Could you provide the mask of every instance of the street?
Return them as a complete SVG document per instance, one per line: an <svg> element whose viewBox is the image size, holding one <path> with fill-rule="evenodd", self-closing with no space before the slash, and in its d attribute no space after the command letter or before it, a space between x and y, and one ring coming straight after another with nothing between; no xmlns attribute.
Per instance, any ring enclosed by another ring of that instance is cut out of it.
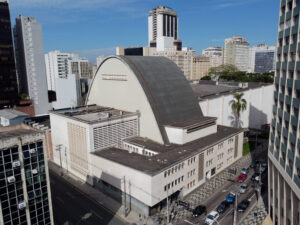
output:
<svg viewBox="0 0 300 225"><path fill-rule="evenodd" d="M111 213L104 208L88 198L63 179L50 171L50 178L52 198L54 221L56 225L85 225L83 224L90 225L100 224L107 225L126 225L122 222Z"/></svg>

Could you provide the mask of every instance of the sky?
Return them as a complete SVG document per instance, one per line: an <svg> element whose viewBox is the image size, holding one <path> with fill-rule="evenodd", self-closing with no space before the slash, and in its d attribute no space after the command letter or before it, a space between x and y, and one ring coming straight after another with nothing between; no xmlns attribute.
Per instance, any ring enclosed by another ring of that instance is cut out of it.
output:
<svg viewBox="0 0 300 225"><path fill-rule="evenodd" d="M168 6L178 13L179 25L178 23L179 39L183 41L183 46L193 48L199 55L207 46L224 46L224 38L240 35L246 37L251 46L262 43L272 45L276 44L280 0L275 0L10 0L10 8L12 25L18 15L31 16L36 18L42 25L43 31L44 49L46 53L52 50L59 50L63 52L75 52L81 56L86 57L93 63L98 55L110 55L115 54L115 46L121 46L125 47L132 46L146 46L148 42L148 14L151 9L160 5Z"/></svg>

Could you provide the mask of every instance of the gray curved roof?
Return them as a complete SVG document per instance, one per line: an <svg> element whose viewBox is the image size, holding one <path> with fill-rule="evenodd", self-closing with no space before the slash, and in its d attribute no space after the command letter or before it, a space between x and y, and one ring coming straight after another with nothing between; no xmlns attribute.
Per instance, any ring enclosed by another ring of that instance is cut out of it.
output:
<svg viewBox="0 0 300 225"><path fill-rule="evenodd" d="M188 125L195 124L195 121L200 122L208 118L204 118L198 102L188 82L182 72L175 63L166 57L150 56L116 56L127 63L135 74L141 85L146 95L151 106L163 136L164 141L168 143L168 139L165 134L164 125L168 125L183 124Z"/></svg>

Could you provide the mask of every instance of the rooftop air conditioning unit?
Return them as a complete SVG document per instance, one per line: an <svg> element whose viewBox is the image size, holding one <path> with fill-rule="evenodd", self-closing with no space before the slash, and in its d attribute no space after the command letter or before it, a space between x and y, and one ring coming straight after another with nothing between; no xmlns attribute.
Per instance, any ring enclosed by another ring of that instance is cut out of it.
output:
<svg viewBox="0 0 300 225"><path fill-rule="evenodd" d="M13 176L11 176L7 178L8 183L14 183L15 181L15 177Z"/></svg>
<svg viewBox="0 0 300 225"><path fill-rule="evenodd" d="M32 154L36 152L36 150L35 149L31 149L28 151Z"/></svg>
<svg viewBox="0 0 300 225"><path fill-rule="evenodd" d="M18 207L20 209L22 209L26 207L26 202L25 201L20 203L19 202Z"/></svg>
<svg viewBox="0 0 300 225"><path fill-rule="evenodd" d="M32 172L32 174L37 174L38 172L38 170L37 169L33 169Z"/></svg>
<svg viewBox="0 0 300 225"><path fill-rule="evenodd" d="M18 167L21 165L20 162L21 161L14 161L12 164L13 168Z"/></svg>

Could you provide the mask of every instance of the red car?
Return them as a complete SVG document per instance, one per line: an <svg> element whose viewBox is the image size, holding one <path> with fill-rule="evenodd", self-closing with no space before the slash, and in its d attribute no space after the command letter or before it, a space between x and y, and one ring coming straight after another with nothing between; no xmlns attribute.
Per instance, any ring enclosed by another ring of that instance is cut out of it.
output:
<svg viewBox="0 0 300 225"><path fill-rule="evenodd" d="M243 174L240 174L238 178L237 177L237 181L241 183L245 181L247 179L247 175Z"/></svg>

